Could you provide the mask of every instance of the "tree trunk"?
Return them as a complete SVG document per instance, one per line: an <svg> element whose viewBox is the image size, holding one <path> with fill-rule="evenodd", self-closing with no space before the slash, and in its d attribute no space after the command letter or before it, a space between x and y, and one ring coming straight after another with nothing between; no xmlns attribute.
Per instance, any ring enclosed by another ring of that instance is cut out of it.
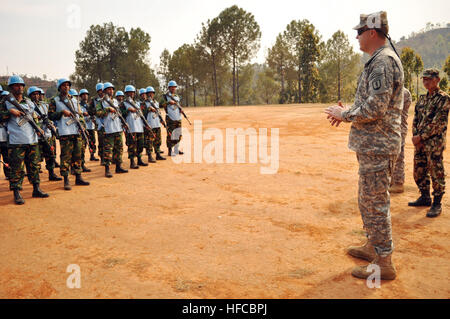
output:
<svg viewBox="0 0 450 319"><path fill-rule="evenodd" d="M416 74L417 81L416 92L416 101L418 100L419 96L419 74Z"/></svg>
<svg viewBox="0 0 450 319"><path fill-rule="evenodd" d="M215 99L214 104L216 107L219 103L218 85L217 82L217 71L215 59L215 55L212 55L213 69L213 82L215 94Z"/></svg>
<svg viewBox="0 0 450 319"><path fill-rule="evenodd" d="M233 67L232 76L232 82L233 100L233 105L236 106L236 61L234 53L233 56L233 64L232 69Z"/></svg>
<svg viewBox="0 0 450 319"><path fill-rule="evenodd" d="M238 107L240 104L239 87L240 89L239 80L239 69L237 66L236 73L236 88L237 102Z"/></svg>
<svg viewBox="0 0 450 319"><path fill-rule="evenodd" d="M301 104L302 102L301 84L302 84L300 71L298 74L298 103Z"/></svg>

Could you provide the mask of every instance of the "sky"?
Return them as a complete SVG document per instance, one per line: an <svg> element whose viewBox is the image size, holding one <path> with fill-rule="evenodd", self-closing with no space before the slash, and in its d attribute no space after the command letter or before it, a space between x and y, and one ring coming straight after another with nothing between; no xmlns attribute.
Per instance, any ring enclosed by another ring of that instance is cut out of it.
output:
<svg viewBox="0 0 450 319"><path fill-rule="evenodd" d="M128 31L132 28L139 27L151 35L150 51L148 59L153 68L158 64L161 53L166 47L171 53L185 43L192 43L201 29L201 23L217 16L222 10L235 4L254 15L261 29L261 48L252 62L264 63L268 48L274 44L277 35L293 20L307 19L314 24L325 41L331 37L334 32L341 30L347 34L356 52L359 50L355 31L351 29L359 23L359 14L387 11L391 37L395 40L424 28L427 22L450 23L450 1L446 0L379 0L375 1L359 0L343 0L339 1L325 0L304 1L280 0L225 0L219 1L207 0L152 0L148 1L134 0L98 0L94 1L82 0L3 0L0 7L0 28L3 32L0 43L0 75L23 74L40 76L47 75L48 80L67 77L74 72L75 53L91 25L112 22L116 25L124 27Z"/></svg>

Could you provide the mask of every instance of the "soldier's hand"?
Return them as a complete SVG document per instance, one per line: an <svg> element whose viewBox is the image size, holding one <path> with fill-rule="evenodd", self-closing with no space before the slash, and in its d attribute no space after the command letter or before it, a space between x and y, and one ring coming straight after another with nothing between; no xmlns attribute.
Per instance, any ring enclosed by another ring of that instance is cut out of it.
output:
<svg viewBox="0 0 450 319"><path fill-rule="evenodd" d="M71 112L67 110L63 110L62 112L65 117L72 117L72 113Z"/></svg>
<svg viewBox="0 0 450 319"><path fill-rule="evenodd" d="M422 141L420 136L413 136L412 139L412 143L415 145L417 145L421 143Z"/></svg>
<svg viewBox="0 0 450 319"><path fill-rule="evenodd" d="M116 113L116 110L114 108L110 107L108 109L110 113Z"/></svg>
<svg viewBox="0 0 450 319"><path fill-rule="evenodd" d="M90 115L86 112L85 113L84 111L83 116L87 116L86 117Z"/></svg>
<svg viewBox="0 0 450 319"><path fill-rule="evenodd" d="M172 100L171 101L170 99L169 104L174 105L176 104L176 102Z"/></svg>
<svg viewBox="0 0 450 319"><path fill-rule="evenodd" d="M148 108L150 109L150 111L155 113L158 111L153 107Z"/></svg>
<svg viewBox="0 0 450 319"><path fill-rule="evenodd" d="M137 111L137 110L133 108L130 108L127 110L133 113L136 113Z"/></svg>
<svg viewBox="0 0 450 319"><path fill-rule="evenodd" d="M20 117L25 115L24 113L16 109L10 109L9 111L12 115L16 117Z"/></svg>
<svg viewBox="0 0 450 319"><path fill-rule="evenodd" d="M344 110L342 106L331 106L325 110L325 113L328 115L327 118L330 122L332 126L334 126L338 127L343 120L344 120L342 116L342 111Z"/></svg>

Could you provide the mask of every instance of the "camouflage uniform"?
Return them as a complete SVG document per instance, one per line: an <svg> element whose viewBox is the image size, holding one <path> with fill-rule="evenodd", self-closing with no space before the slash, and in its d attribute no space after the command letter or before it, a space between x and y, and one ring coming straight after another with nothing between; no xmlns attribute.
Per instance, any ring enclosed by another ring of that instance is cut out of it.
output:
<svg viewBox="0 0 450 319"><path fill-rule="evenodd" d="M450 103L449 96L441 90L436 90L432 95L428 93L420 96L415 108L415 114L413 124L413 136L420 136L424 147L420 149L415 148L414 163L414 179L420 191L426 194L430 194L430 174L433 185L433 196L438 197L443 196L445 192L445 174L443 160L443 153L446 147L446 136Z"/></svg>
<svg viewBox="0 0 450 319"><path fill-rule="evenodd" d="M182 126L181 115L178 109L177 112L177 120L171 119L169 115L168 108L168 107L172 107L176 110L176 106L172 106L168 103L170 100L169 98L168 100L166 95L162 95L164 96L159 104L165 109L166 113L166 119L167 131L168 133L166 139L166 143L169 150L180 142L182 137L181 134L181 130L179 136L175 135L177 134L172 134L172 133L175 129L180 128L180 130ZM179 99L178 95L174 93L173 97Z"/></svg>
<svg viewBox="0 0 450 319"><path fill-rule="evenodd" d="M101 159L101 164L104 164L103 158L104 140L104 130L103 126L99 127L99 120L97 119L96 123L96 127L98 143L98 154ZM89 105L88 111L89 115L97 117L96 116L96 112L97 112L96 108L97 104L101 99L97 96L97 97L92 99L90 104ZM92 141L91 147L93 151L94 154L96 150L97 149L95 143L95 135L94 131L89 131L89 136L90 141Z"/></svg>
<svg viewBox="0 0 450 319"><path fill-rule="evenodd" d="M405 181L405 144L408 128L408 121L407 123L408 117L409 109L412 102L411 93L404 87L404 101L402 114L401 131L402 142L401 145L401 150L398 156L394 167L394 171L392 179L392 184L403 185Z"/></svg>
<svg viewBox="0 0 450 319"><path fill-rule="evenodd" d="M349 139L349 148L356 152L359 165L359 207L369 242L374 246L378 256L386 257L392 254L394 248L392 239L390 205L390 196L388 191L395 160L400 151L401 143L401 113L403 109L403 68L400 60L394 52L385 45L378 49L366 64L358 82L358 86L354 105L348 110L342 113L343 120L352 123Z"/></svg>
<svg viewBox="0 0 450 319"><path fill-rule="evenodd" d="M44 137L39 139L40 163L42 163L45 158L46 166L47 171L53 171L55 167L56 155L56 139L47 129L42 121L42 117L47 112L43 112L39 107L44 108L44 110L48 110L48 105L41 103L35 102L36 108L35 106L35 111L39 116L39 125L44 131L49 134ZM48 144L42 139L44 138L48 143Z"/></svg>
<svg viewBox="0 0 450 319"><path fill-rule="evenodd" d="M4 163L8 163L8 155L7 134L6 123L9 118L9 112L6 111L3 104L3 99L1 99L0 102L0 157ZM10 169L3 165L3 171L6 178L8 178ZM4 119L1 119L3 115Z"/></svg>

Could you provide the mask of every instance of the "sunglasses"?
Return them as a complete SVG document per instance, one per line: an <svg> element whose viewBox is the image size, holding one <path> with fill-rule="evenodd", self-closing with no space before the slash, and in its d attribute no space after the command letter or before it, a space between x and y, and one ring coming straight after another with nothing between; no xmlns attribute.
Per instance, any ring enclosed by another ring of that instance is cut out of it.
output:
<svg viewBox="0 0 450 319"><path fill-rule="evenodd" d="M357 30L358 37L359 36L360 36L365 32L372 29L366 28L364 28L366 29L361 29Z"/></svg>

